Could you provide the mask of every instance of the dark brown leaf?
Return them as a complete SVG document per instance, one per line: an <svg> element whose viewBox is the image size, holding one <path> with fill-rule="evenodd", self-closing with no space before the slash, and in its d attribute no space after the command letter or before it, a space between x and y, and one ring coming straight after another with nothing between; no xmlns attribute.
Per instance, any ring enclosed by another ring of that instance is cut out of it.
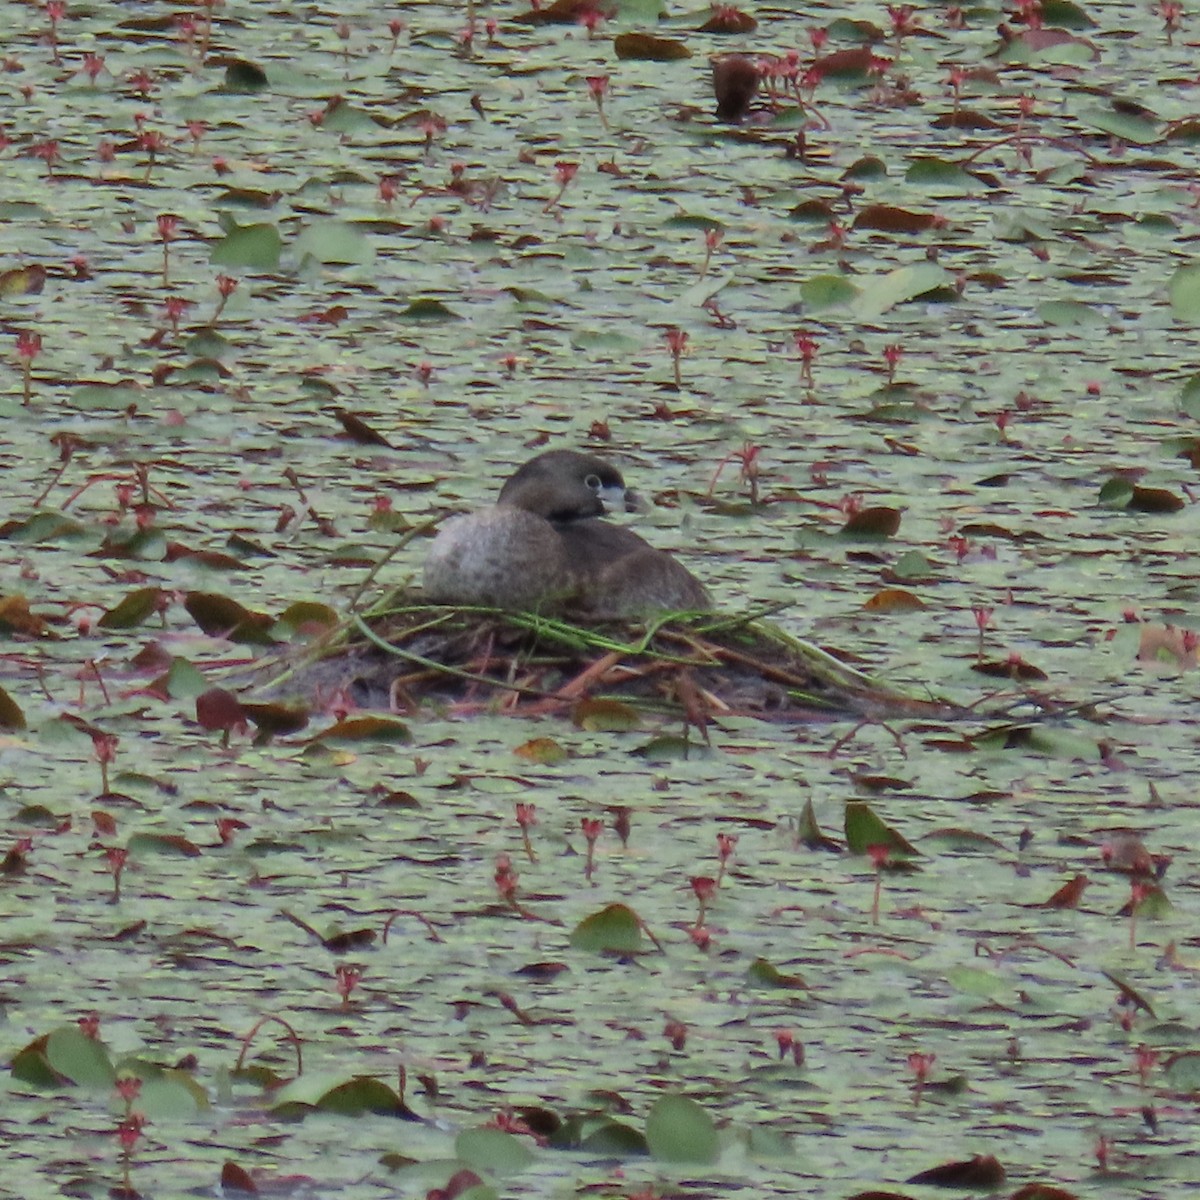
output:
<svg viewBox="0 0 1200 1200"><path fill-rule="evenodd" d="M594 13L607 18L613 15L615 11L613 5L592 0L554 0L550 5L539 8L533 8L512 18L516 23L533 25L554 23L563 24L578 24L588 15Z"/></svg>
<svg viewBox="0 0 1200 1200"><path fill-rule="evenodd" d="M924 232L942 223L942 218L933 213L922 213L885 204L871 204L860 210L853 223L853 229L876 230L886 232L914 234Z"/></svg>
<svg viewBox="0 0 1200 1200"><path fill-rule="evenodd" d="M1030 1183L1016 1190L1008 1200L1079 1200L1076 1194L1056 1186L1042 1183Z"/></svg>
<svg viewBox="0 0 1200 1200"><path fill-rule="evenodd" d="M1074 878L1054 892L1047 900L1030 906L1033 907L1051 909L1072 909L1077 907L1087 886L1090 882L1086 874L1077 874Z"/></svg>
<svg viewBox="0 0 1200 1200"><path fill-rule="evenodd" d="M207 730L218 730L224 732L230 732L246 727L247 723L240 700L232 693L222 688L212 688L196 697L196 718L201 727Z"/></svg>
<svg viewBox="0 0 1200 1200"><path fill-rule="evenodd" d="M335 408L334 414L347 434L357 443L391 448L391 444L384 436L373 429L361 418L355 414L343 408Z"/></svg>
<svg viewBox="0 0 1200 1200"><path fill-rule="evenodd" d="M666 62L690 58L692 53L685 43L674 39L663 38L637 32L628 32L617 35L614 39L614 48L618 59Z"/></svg>
<svg viewBox="0 0 1200 1200"><path fill-rule="evenodd" d="M875 53L868 45L836 51L818 58L814 61L812 69L821 77L865 77Z"/></svg>
<svg viewBox="0 0 1200 1200"><path fill-rule="evenodd" d="M698 32L720 34L743 34L755 31L758 27L758 22L753 16L728 5L715 6L709 18L698 28Z"/></svg>
<svg viewBox="0 0 1200 1200"><path fill-rule="evenodd" d="M846 535L880 537L886 538L894 536L900 528L902 514L899 509L883 506L870 506L862 509L848 517L840 532Z"/></svg>
<svg viewBox="0 0 1200 1200"><path fill-rule="evenodd" d="M222 1190L226 1192L238 1192L250 1194L258 1194L258 1189L249 1173L243 1168L231 1161L226 1161L222 1168L220 1182Z"/></svg>
<svg viewBox="0 0 1200 1200"><path fill-rule="evenodd" d="M0 686L0 729L19 731L26 729L27 725L23 710L4 688Z"/></svg>
<svg viewBox="0 0 1200 1200"><path fill-rule="evenodd" d="M1164 488L1143 487L1135 484L1126 507L1131 510L1150 513L1173 513L1181 510L1185 505L1184 499Z"/></svg>
<svg viewBox="0 0 1200 1200"><path fill-rule="evenodd" d="M998 1187L1006 1178L1004 1168L994 1156L977 1155L968 1160L944 1163L910 1177L904 1182L951 1188Z"/></svg>
<svg viewBox="0 0 1200 1200"><path fill-rule="evenodd" d="M224 637L231 641L254 644L269 644L272 640L269 631L275 620L268 615L249 610L230 598L219 594L203 592L188 592L184 602L185 608L202 631L211 636Z"/></svg>
<svg viewBox="0 0 1200 1200"><path fill-rule="evenodd" d="M903 589L893 587L882 589L869 598L863 606L867 611L878 612L902 612L920 610L926 607L925 603L914 594Z"/></svg>
<svg viewBox="0 0 1200 1200"><path fill-rule="evenodd" d="M309 721L309 713L304 708L277 703L252 703L248 702L241 705L242 714L254 724L262 732L272 736L279 735L286 736L298 732L306 727Z"/></svg>
<svg viewBox="0 0 1200 1200"><path fill-rule="evenodd" d="M978 673L989 677L1027 681L1045 681L1048 677L1044 671L1018 657L1001 660L984 660L972 664L972 670Z"/></svg>

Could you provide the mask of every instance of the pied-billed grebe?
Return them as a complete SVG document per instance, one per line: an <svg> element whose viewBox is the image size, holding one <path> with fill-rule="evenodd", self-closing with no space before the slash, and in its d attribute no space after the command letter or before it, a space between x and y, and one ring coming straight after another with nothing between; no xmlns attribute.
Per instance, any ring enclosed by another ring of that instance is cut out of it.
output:
<svg viewBox="0 0 1200 1200"><path fill-rule="evenodd" d="M631 616L653 611L707 609L711 604L704 586L671 555L656 549L631 530L602 520L607 505L633 509L637 501L614 466L592 455L563 450L544 453L524 464L504 485L494 507L448 520L436 536L424 566L424 593L435 602L527 609L561 606L581 608L603 616Z"/></svg>

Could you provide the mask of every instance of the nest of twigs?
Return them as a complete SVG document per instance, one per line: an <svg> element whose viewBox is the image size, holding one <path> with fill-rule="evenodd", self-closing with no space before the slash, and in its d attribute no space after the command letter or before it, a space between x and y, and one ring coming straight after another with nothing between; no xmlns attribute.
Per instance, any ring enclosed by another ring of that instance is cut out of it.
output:
<svg viewBox="0 0 1200 1200"><path fill-rule="evenodd" d="M500 709L526 715L572 712L581 702L611 700L700 720L733 713L776 719L809 720L838 717L951 716L952 705L899 694L814 644L794 637L767 619L768 614L680 613L633 621L421 603L419 594L405 592L353 618L302 664L294 664L276 686L329 693L341 687L361 706L407 712L429 704L447 710Z"/></svg>

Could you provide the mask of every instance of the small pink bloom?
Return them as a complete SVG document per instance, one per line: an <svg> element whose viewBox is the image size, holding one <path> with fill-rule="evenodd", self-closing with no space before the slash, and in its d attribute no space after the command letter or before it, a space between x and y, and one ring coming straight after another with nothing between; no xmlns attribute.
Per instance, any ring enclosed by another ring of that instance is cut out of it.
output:
<svg viewBox="0 0 1200 1200"><path fill-rule="evenodd" d="M915 1052L908 1056L907 1063L909 1070L913 1074L918 1085L923 1085L926 1081L933 1065L936 1060L936 1054Z"/></svg>

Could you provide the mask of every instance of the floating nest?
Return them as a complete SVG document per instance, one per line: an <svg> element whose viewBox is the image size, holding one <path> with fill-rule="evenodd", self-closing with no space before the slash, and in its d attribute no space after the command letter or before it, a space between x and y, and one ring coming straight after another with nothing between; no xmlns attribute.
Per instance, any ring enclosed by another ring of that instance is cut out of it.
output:
<svg viewBox="0 0 1200 1200"><path fill-rule="evenodd" d="M407 712L429 705L446 711L501 710L523 715L591 713L600 724L607 704L614 724L620 724L620 707L671 712L699 725L728 713L771 719L806 721L835 718L950 717L963 714L949 703L911 697L891 689L814 644L794 637L768 619L770 614L675 613L637 621L427 604L417 592L400 592L330 633L299 662L275 667L269 689L277 695L331 696L340 690L362 707Z"/></svg>

